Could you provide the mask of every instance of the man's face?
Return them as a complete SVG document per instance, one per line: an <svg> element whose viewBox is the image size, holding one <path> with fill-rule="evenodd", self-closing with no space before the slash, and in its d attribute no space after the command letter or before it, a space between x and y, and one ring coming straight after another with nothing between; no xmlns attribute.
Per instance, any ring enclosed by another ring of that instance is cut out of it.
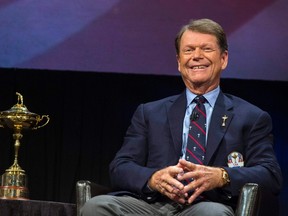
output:
<svg viewBox="0 0 288 216"><path fill-rule="evenodd" d="M179 54L177 57L178 65L178 69L182 76L184 82L186 86L193 92L199 88L204 89L204 93L211 90L215 88L219 85L220 79L221 71L225 69L227 65L228 61L228 51L223 52L222 54L216 38L214 35L200 33L187 30L182 36L179 47Z"/></svg>

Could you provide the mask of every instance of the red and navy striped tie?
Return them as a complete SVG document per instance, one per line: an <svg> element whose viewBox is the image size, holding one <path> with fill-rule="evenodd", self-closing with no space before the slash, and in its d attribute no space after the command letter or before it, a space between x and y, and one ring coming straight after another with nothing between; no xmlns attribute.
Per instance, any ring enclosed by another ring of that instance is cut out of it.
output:
<svg viewBox="0 0 288 216"><path fill-rule="evenodd" d="M204 104L206 100L204 96L200 95L201 96L198 96L192 101L196 103L196 104L195 108L194 108L190 117L190 124L188 138L187 143L186 156L186 160L198 164L203 164L205 158L205 154L206 150L205 151L206 135L206 113Z"/></svg>

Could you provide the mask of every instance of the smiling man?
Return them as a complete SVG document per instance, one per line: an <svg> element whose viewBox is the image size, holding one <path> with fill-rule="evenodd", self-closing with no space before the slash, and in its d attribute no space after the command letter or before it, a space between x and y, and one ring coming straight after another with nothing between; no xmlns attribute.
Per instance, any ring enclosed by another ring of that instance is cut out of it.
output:
<svg viewBox="0 0 288 216"><path fill-rule="evenodd" d="M220 77L221 73L226 67L228 63L228 50L227 44L223 41L224 45L221 47L218 40L215 36L204 31L205 26L202 27L204 33L201 33L201 28L197 29L197 27L190 27L190 30L188 26L183 28L176 40L177 59L178 63L178 69L182 76L184 82L187 88L193 93L198 95L202 95L218 87L220 81ZM226 35L219 35L219 40L224 40Z"/></svg>
<svg viewBox="0 0 288 216"><path fill-rule="evenodd" d="M228 47L225 33L219 24L209 19L193 20L181 29L176 38L175 42L178 67L186 87L182 94L173 96L149 103L139 105L133 116L125 137L123 145L110 165L111 183L115 190L113 194L97 196L88 201L82 209L82 216L117 215L163 215L216 216L233 215L240 191L243 185L248 182L257 183L271 194L270 198L279 194L282 184L282 174L273 150L272 129L272 122L269 114L252 104L240 98L222 92L220 88L220 80L221 74L228 64Z"/></svg>

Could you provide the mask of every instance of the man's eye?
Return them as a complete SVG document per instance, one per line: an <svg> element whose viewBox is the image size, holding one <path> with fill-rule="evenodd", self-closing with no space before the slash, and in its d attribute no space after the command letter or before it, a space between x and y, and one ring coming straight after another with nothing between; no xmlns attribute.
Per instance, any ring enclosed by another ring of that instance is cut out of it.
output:
<svg viewBox="0 0 288 216"><path fill-rule="evenodd" d="M186 49L185 48L184 53L191 53L193 50L189 48L190 49Z"/></svg>
<svg viewBox="0 0 288 216"><path fill-rule="evenodd" d="M202 50L205 52L210 52L214 51L212 48L208 47L204 47Z"/></svg>

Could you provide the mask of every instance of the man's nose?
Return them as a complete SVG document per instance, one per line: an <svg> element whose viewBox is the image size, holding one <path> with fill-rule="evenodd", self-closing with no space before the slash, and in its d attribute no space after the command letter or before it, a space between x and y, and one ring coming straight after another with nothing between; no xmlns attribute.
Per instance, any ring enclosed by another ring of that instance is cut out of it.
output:
<svg viewBox="0 0 288 216"><path fill-rule="evenodd" d="M194 51L193 53L193 57L194 59L201 58L203 55L203 50L201 48L197 47Z"/></svg>

